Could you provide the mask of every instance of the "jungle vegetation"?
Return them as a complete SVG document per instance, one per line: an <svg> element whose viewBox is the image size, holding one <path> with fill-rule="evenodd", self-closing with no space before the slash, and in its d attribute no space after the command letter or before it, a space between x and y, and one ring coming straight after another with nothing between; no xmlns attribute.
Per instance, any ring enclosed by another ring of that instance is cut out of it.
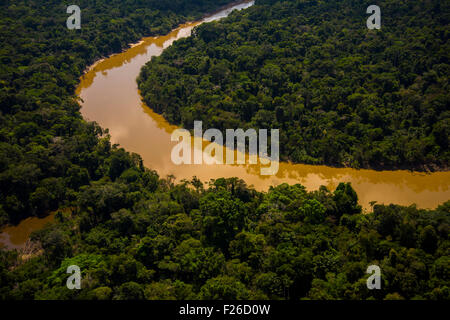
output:
<svg viewBox="0 0 450 320"><path fill-rule="evenodd" d="M109 177L81 188L71 209L57 213L55 223L32 235L38 254L26 257L14 251L0 253L0 299L271 299L450 299L450 262L449 253L450 201L433 210L421 210L413 206L375 205L371 213L362 213L357 196L351 185L341 183L333 193L324 187L308 193L303 186L282 184L262 193L256 191L237 178L215 180L205 186L196 178L175 185L171 179L163 179L133 163L127 162L120 171L110 172ZM66 286L69 265L78 265L82 272L81 290L69 290ZM381 267L381 290L368 290L366 283L369 274L365 272L370 264Z"/></svg>
<svg viewBox="0 0 450 320"><path fill-rule="evenodd" d="M66 19L70 16L66 12L67 4L63 1L41 1L21 0L19 1L0 1L0 222L0 226L8 222L16 223L25 217L44 214L73 199L80 187L100 179L123 165L121 161L131 161L116 147L101 150L107 137L104 130L83 120L79 111L80 106L74 93L76 85L85 68L101 57L120 51L145 36L167 33L182 22L198 19L206 13L232 1L222 0L153 0L149 1L95 0L81 0L77 2L81 10L81 30L67 30Z"/></svg>
<svg viewBox="0 0 450 320"><path fill-rule="evenodd" d="M450 131L449 88L449 22L450 2L436 0L418 1L383 0L376 3L381 9L381 30L369 30L366 26L366 10L373 1L257 0L255 6L240 12L235 12L226 19L199 26L192 37L181 40L157 58L151 60L141 72L139 86L146 103L172 123L192 130L194 120L202 120L206 127L220 129L241 128L280 129L281 159L299 163L332 165L358 168L435 170L448 169L450 157L449 144Z"/></svg>
<svg viewBox="0 0 450 320"><path fill-rule="evenodd" d="M350 184L341 183L334 192L324 188L308 193L303 186L283 184L259 193L237 178L212 180L208 185L196 179L175 183L173 177L162 178L154 171L144 167L141 158L111 143L107 131L82 119L74 89L83 70L99 57L121 50L144 35L165 33L182 21L193 19L227 1L131 1L79 0L82 11L82 30L65 29L65 5L60 1L0 1L0 218L0 225L56 210L55 222L32 234L33 252L29 256L22 252L0 250L0 299L366 299L450 299L449 227L450 201L433 210L374 204L371 212L362 212L357 195ZM271 97L293 102L283 106L281 115L302 122L284 110L299 110L312 129L309 136L317 138L315 121L326 121L333 104L322 104L318 86L305 89L304 74L319 83L325 81L323 68L331 68L330 59L314 60L316 54L329 55L344 52L344 48L326 49L321 44L328 31L333 35L332 15L324 20L323 2L304 1L260 2L253 10L232 14L228 20L198 28L193 39L182 41L145 69L140 81L152 106L159 103L149 86L162 80L152 72L167 62L166 84L157 89L162 93L177 88L169 98L177 107L183 97L171 76L184 80L205 77L203 90L194 82L185 88L208 92L198 96L217 110L224 108L207 102L235 92L240 100L251 93L248 112L255 101L259 121L274 113ZM354 69L355 62L363 71L373 65L365 63L366 53L342 63L353 76L347 77L340 72L342 90L350 90L355 76L359 77L361 88L351 104L342 101L347 118L355 117L354 131L369 127L368 119L390 122L393 117L409 130L397 133L407 142L423 133L434 151L427 154L427 163L445 164L448 145L437 132L448 132L447 94L442 87L446 80L448 50L433 51L448 34L443 26L431 25L420 41L403 43L417 45L417 56L426 49L430 57L416 64L402 63L396 66L411 67L411 94L404 96L394 91L378 96L379 81L365 81ZM242 61L244 81L241 90L231 90L230 82L237 74L233 69L234 62L227 54L248 38L262 39L258 33L270 26L275 31L264 34L272 39L257 50L250 46ZM304 41L281 45L292 10L315 13L318 17L299 15L302 23L296 26ZM210 41L207 52L213 78L188 67L204 41ZM253 116L239 113L210 117L216 127L252 122ZM382 269L382 290L368 290L366 268L374 263ZM427 1L410 7L445 19L445 3ZM67 290L68 265L78 265L82 271L82 290ZM341 45L356 54L364 46L351 25L342 31L353 35ZM266 76L275 75L274 81L284 81L288 74L293 78L278 88L265 77L255 82L260 61ZM372 39L379 53L383 52L384 34L364 31L362 37ZM389 63L373 64L390 74L381 77L384 89L396 74ZM384 102L383 109L371 107L361 114L355 105L372 105L373 101ZM407 11L409 3L392 3L392 11ZM392 54L402 61L405 48L400 45ZM216 44L226 35L231 43L223 47ZM188 48L191 52L180 60L171 60ZM310 43L320 46L305 59ZM295 68L286 74L283 59ZM385 114L394 106L404 111ZM356 1L344 1L351 11ZM418 23L431 24L437 22L417 19ZM220 90L211 95L211 83ZM239 29L229 34L225 31L234 26ZM197 117L198 108L192 107L192 116ZM412 104L402 105L409 95ZM292 93L282 93L290 87L294 84ZM171 119L170 112L157 109ZM292 128L287 121L276 120ZM184 118L188 111L180 109Z"/></svg>

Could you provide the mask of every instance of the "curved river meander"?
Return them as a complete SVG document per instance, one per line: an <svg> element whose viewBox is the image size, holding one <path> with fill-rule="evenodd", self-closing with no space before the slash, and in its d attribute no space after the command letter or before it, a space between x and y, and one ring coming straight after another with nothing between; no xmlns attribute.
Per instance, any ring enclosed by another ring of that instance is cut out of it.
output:
<svg viewBox="0 0 450 320"><path fill-rule="evenodd" d="M429 174L401 170L393 171L360 170L286 163L281 163L276 176L262 176L258 165L175 165L171 160L171 152L176 143L171 141L171 134L177 127L169 124L162 116L152 111L151 107L143 104L138 91L136 80L141 68L154 56L158 56L177 39L190 36L192 29L200 23L212 21L225 17L234 9L243 9L253 5L252 1L239 4L220 11L200 21L182 25L165 36L143 38L141 42L122 53L114 55L95 64L85 73L76 92L82 99L82 113L85 119L98 122L103 128L108 128L113 143L118 143L127 150L141 155L146 166L157 171L161 176L174 175L178 181L196 176L205 182L220 177L239 177L260 191L268 190L269 186L286 182L290 184L300 183L310 190L318 189L322 184L333 190L339 182L351 182L358 194L362 206L369 209L369 201L407 205L415 203L421 208L432 208L450 199L450 172L440 172ZM17 227L12 227L4 231L0 238L9 238L5 243L10 247L20 247L28 237L23 235L23 229L29 233L27 224L40 225L34 218L29 218Z"/></svg>
<svg viewBox="0 0 450 320"><path fill-rule="evenodd" d="M109 128L112 141L119 144L129 151L135 152L141 155L147 167L155 170L162 176L173 174L178 180L189 179L194 175L204 181L208 181L212 178L227 177L239 177L259 190L267 190L269 186L286 182L291 184L300 183L310 190L316 189L322 184L331 189L335 188L339 182L351 182L358 194L362 205L367 208L370 201L408 205L415 203L422 208L433 208L450 198L450 172L441 172L429 174L405 171L382 171L349 169L286 163L281 163L277 176L262 176L258 166L252 165L175 165L171 160L171 150L177 143L171 141L171 132L178 127L171 125L161 116L152 111L151 107L143 104L137 88L136 79L142 66L154 56L159 55L176 40L190 35L192 28L202 22L216 20L229 14L232 9L249 7L252 2L237 5L217 13L199 22L184 24L165 36L145 38L137 45L120 54L115 55L96 64L82 77L77 93L83 99L81 111L85 119L98 122L103 128Z"/></svg>

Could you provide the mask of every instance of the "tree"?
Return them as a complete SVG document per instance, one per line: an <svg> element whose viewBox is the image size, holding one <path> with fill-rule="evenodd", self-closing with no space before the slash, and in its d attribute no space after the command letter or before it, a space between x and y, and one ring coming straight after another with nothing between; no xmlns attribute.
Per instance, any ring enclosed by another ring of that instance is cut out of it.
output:
<svg viewBox="0 0 450 320"><path fill-rule="evenodd" d="M208 280L205 285L201 287L200 294L201 298L207 300L240 300L249 298L249 292L245 286L241 282L234 278L226 276L222 276L214 278Z"/></svg>
<svg viewBox="0 0 450 320"><path fill-rule="evenodd" d="M144 292L142 288L138 283L134 282L126 282L121 285L118 290L115 296L114 295L114 300L143 300L144 298Z"/></svg>
<svg viewBox="0 0 450 320"><path fill-rule="evenodd" d="M437 247L438 243L438 238L435 230L432 226L428 225L421 232L419 238L419 243L421 248L428 253L429 253L433 254L435 251Z"/></svg>
<svg viewBox="0 0 450 320"><path fill-rule="evenodd" d="M233 239L235 235L241 231L245 222L246 208L242 202L238 199L233 198L230 192L229 192L220 188L215 192L210 192L208 193L200 199L200 210L202 213L202 229L206 241L217 246L226 252L228 247L228 243Z"/></svg>
<svg viewBox="0 0 450 320"><path fill-rule="evenodd" d="M361 206L358 205L358 197L356 193L352 187L351 188L351 183L340 183L336 189L334 193L333 198L336 204L336 212L335 214L338 219L344 214L356 214L361 212Z"/></svg>

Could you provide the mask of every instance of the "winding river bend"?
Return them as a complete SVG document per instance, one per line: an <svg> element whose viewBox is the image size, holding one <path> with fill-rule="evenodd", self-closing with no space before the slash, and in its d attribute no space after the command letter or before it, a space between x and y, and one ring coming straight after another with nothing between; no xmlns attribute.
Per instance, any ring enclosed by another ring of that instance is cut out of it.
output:
<svg viewBox="0 0 450 320"><path fill-rule="evenodd" d="M253 5L253 1L241 3L222 10L200 21L182 25L165 36L145 38L140 42L124 52L100 61L90 67L88 72L82 77L76 93L83 99L81 111L85 119L98 122L103 128L109 128L112 142L119 144L129 151L135 152L141 155L146 166L157 171L161 176L174 175L178 180L189 179L195 176L206 182L213 178L228 177L240 177L260 191L268 190L269 186L286 182L291 184L300 183L310 190L318 189L322 184L333 190L341 182L351 182L358 194L361 204L368 209L370 201L408 205L415 203L421 208L433 208L450 199L450 172L441 172L429 174L404 171L381 171L346 169L286 163L281 163L277 176L260 176L260 167L255 165L174 165L171 160L171 152L176 143L171 141L171 134L177 127L171 125L160 115L153 112L151 108L143 104L137 88L136 79L143 65L154 56L158 56L177 39L190 36L192 29L201 23L216 20L227 16L235 9L243 9ZM19 225L6 227L0 232L0 245L9 249L19 249L23 248L31 232L42 228L45 224L53 221L54 213L42 219L31 217L22 221Z"/></svg>
<svg viewBox="0 0 450 320"><path fill-rule="evenodd" d="M227 16L233 9L243 9L251 6L254 2L245 2L223 10L200 21L182 25L165 36L144 38L141 42L120 54L114 55L93 65L82 78L76 93L83 99L81 111L85 119L98 122L103 128L108 128L113 143L118 143L127 150L140 154L146 166L157 171L161 176L174 175L178 181L182 179L190 179L195 176L204 181L221 177L239 177L260 191L267 190L269 186L286 182L290 184L300 183L310 190L318 189L322 184L333 190L341 182L351 182L359 196L360 202L365 208L369 208L369 201L377 201L377 203L409 205L415 203L422 208L433 208L450 199L450 172L439 172L430 174L404 171L385 171L363 170L285 163L281 163L277 176L261 176L259 167L255 165L175 165L171 160L171 150L177 143L171 141L171 134L177 127L169 124L162 116L153 112L151 107L143 104L138 91L136 80L142 66L154 56L158 56L177 39L190 36L192 29L201 23L216 20Z"/></svg>

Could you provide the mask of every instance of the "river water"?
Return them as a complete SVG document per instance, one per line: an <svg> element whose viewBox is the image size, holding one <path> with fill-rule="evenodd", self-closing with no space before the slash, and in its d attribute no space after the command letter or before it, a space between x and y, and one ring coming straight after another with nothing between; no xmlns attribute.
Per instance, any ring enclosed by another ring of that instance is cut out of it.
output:
<svg viewBox="0 0 450 320"><path fill-rule="evenodd" d="M423 208L432 208L450 199L449 183L450 179L450 172L440 172L429 174L402 170L390 171L361 170L286 163L281 163L278 173L274 176L262 176L258 165L175 165L171 160L171 150L178 142L171 142L171 134L177 127L169 124L162 116L152 111L151 106L144 105L138 90L136 80L142 66L154 56L158 56L176 40L190 35L193 27L201 23L219 19L228 15L232 10L246 8L254 3L250 2L237 5L210 16L199 22L184 24L165 36L145 38L137 45L124 52L98 62L82 78L76 93L83 99L81 111L85 119L98 122L103 128L109 128L112 142L119 144L127 150L140 154L146 166L157 171L161 176L174 175L178 181L196 176L203 181L221 177L239 177L257 189L263 191L274 185L286 182L290 184L300 183L310 190L318 189L322 184L333 190L341 182L351 182L358 194L361 206L370 208L369 202L374 201L378 203L409 205L414 203Z"/></svg>
<svg viewBox="0 0 450 320"><path fill-rule="evenodd" d="M200 21L182 25L165 36L143 38L141 42L122 53L114 55L91 66L82 78L76 93L83 99L81 111L85 119L98 122L103 128L109 128L112 142L119 144L127 150L140 154L146 166L157 171L161 176L174 175L178 181L196 176L203 181L223 177L240 177L259 191L265 191L271 186L286 182L290 184L300 183L310 190L317 190L322 184L332 190L341 182L351 182L359 197L360 203L366 209L370 208L369 202L374 201L378 203L409 205L414 203L423 208L433 208L450 199L450 172L440 172L429 174L401 170L391 171L360 170L286 163L280 163L279 172L274 176L261 176L259 165L175 165L171 160L172 149L178 142L171 142L171 133L179 127L171 125L160 115L152 111L151 107L143 104L137 86L136 79L142 67L154 56L158 56L177 39L190 36L192 29L201 23L215 20L225 17L234 9L243 9L253 5L252 1L239 4L220 11ZM0 235L0 244L12 249L22 248L31 232L43 227L45 223L53 221L53 214L44 219L28 218L18 225L5 228Z"/></svg>
<svg viewBox="0 0 450 320"><path fill-rule="evenodd" d="M291 184L300 183L310 190L318 189L322 184L332 190L341 182L351 182L358 194L361 203L365 208L369 208L369 202L374 201L378 203L409 205L414 203L423 208L432 208L450 199L449 183L450 179L450 172L440 172L429 174L402 170L390 171L361 170L286 163L280 163L278 174L274 176L262 176L258 165L175 165L171 160L171 150L178 142L171 142L171 134L177 127L169 124L162 116L152 111L151 106L144 105L137 89L136 79L142 66L154 56L158 56L176 40L190 35L193 27L200 23L219 19L228 15L232 9L241 9L250 6L252 2L238 5L215 14L199 22L184 24L166 36L145 38L139 44L124 52L96 63L82 78L76 93L83 99L81 111L85 119L98 122L103 128L108 128L113 142L119 144L127 150L140 154L146 166L157 171L161 176L174 175L178 181L196 176L203 181L221 177L239 177L257 189L263 191L274 185L286 182Z"/></svg>
<svg viewBox="0 0 450 320"><path fill-rule="evenodd" d="M43 218L31 217L23 220L16 226L8 226L4 228L0 234L0 248L4 247L10 250L23 248L26 242L33 231L41 229L48 223L51 223L54 219L54 213L52 213L47 216Z"/></svg>

